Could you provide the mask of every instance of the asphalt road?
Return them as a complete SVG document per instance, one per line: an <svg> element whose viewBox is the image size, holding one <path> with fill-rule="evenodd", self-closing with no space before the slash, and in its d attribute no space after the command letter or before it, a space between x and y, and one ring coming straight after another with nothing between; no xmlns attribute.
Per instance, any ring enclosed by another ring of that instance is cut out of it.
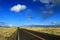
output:
<svg viewBox="0 0 60 40"><path fill-rule="evenodd" d="M44 33L42 33L34 31L22 29L18 29L18 38L19 36L18 40L60 40L60 36L52 35Z"/></svg>

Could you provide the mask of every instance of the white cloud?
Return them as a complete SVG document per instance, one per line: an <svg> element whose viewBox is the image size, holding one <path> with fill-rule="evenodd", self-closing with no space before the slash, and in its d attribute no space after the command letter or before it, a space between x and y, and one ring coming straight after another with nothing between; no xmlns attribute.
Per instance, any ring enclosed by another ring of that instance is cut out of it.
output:
<svg viewBox="0 0 60 40"><path fill-rule="evenodd" d="M10 10L15 12L19 12L26 9L27 7L25 5L21 5L20 4L13 6Z"/></svg>
<svg viewBox="0 0 60 40"><path fill-rule="evenodd" d="M52 1L50 0L40 0L40 2L44 3L48 3Z"/></svg>

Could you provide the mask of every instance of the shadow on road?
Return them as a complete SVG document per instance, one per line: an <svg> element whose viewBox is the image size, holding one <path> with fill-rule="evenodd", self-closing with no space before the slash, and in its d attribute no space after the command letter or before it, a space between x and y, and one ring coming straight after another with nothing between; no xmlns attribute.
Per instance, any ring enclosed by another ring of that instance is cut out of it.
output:
<svg viewBox="0 0 60 40"><path fill-rule="evenodd" d="M33 36L21 29L19 31L20 40L42 40L40 39L39 39Z"/></svg>
<svg viewBox="0 0 60 40"><path fill-rule="evenodd" d="M22 29L24 30L32 33L43 38L47 40L60 40L60 36L50 34L44 33L39 32L30 30Z"/></svg>

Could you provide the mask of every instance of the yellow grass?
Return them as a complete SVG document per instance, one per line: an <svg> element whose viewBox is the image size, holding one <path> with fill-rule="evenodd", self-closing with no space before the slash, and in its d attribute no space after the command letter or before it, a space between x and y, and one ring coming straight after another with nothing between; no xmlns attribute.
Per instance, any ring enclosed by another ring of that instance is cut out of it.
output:
<svg viewBox="0 0 60 40"><path fill-rule="evenodd" d="M40 32L51 34L58 35L60 36L60 27L54 28L49 28L51 27L47 28L43 28L38 27L34 28L24 28L26 29L35 31Z"/></svg>
<svg viewBox="0 0 60 40"><path fill-rule="evenodd" d="M16 28L0 28L0 40L4 40L2 39L6 40L3 38L7 37L9 37L18 29Z"/></svg>

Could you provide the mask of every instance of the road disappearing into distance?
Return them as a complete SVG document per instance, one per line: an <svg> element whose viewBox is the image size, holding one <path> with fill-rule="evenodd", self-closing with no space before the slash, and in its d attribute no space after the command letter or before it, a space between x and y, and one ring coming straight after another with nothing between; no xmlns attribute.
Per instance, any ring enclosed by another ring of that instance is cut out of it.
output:
<svg viewBox="0 0 60 40"><path fill-rule="evenodd" d="M50 34L37 32L32 30L29 30L21 28L22 29L18 28L18 40L60 40L60 36Z"/></svg>
<svg viewBox="0 0 60 40"><path fill-rule="evenodd" d="M19 28L15 27L17 28L13 27L15 28L10 27L8 28L6 27L2 28L1 26L0 31L0 40L60 40L60 34L59 36L60 32L60 28L23 28L17 27ZM51 34L48 33L50 33L51 31ZM46 31L47 33L45 33ZM53 30L52 31L52 29L53 29ZM56 36L56 34L57 34L57 35Z"/></svg>

